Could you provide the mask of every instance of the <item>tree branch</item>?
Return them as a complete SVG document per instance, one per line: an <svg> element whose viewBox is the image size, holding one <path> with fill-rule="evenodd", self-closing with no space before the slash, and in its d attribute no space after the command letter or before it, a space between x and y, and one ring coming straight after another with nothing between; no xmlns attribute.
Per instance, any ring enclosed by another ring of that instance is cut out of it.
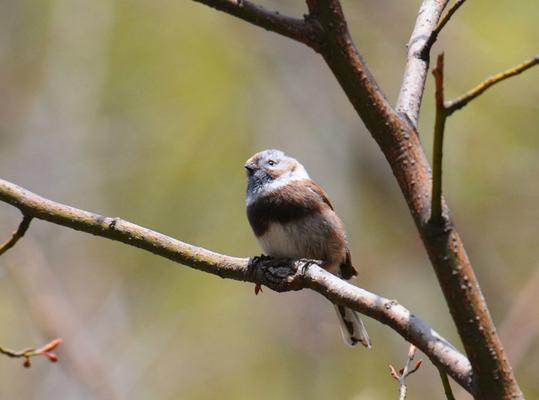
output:
<svg viewBox="0 0 539 400"><path fill-rule="evenodd" d="M466 0L457 0L440 21L436 27L432 32L429 37L425 46L425 50L426 49L430 50L436 41L440 33L445 26L449 21L455 12L463 5Z"/></svg>
<svg viewBox="0 0 539 400"><path fill-rule="evenodd" d="M332 71L360 117L383 152L398 182L425 246L452 316L472 366L474 374L473 394L479 399L508 398L519 399L523 396L504 351L461 238L449 217L449 211L442 199L444 223L430 224L432 187L430 167L419 139L416 127L397 112L391 107L382 93L351 38L339 0L306 0L311 14L308 19L321 25L324 35L319 51ZM411 92L421 95L428 64L422 63L414 73L420 80L406 84ZM446 0L439 0L435 2L447 4ZM416 90L419 85L421 94ZM433 5L434 0L427 3Z"/></svg>
<svg viewBox="0 0 539 400"><path fill-rule="evenodd" d="M433 147L433 175L432 179L433 183L432 190L430 223L436 225L443 224L442 213L442 175L443 153L443 145L446 119L456 111L462 108L489 88L495 84L510 77L517 75L538 64L539 64L539 55L515 67L493 76L481 83L459 98L449 102L444 102L444 56L442 52L438 57L436 66L432 72L435 78L435 89L436 111Z"/></svg>
<svg viewBox="0 0 539 400"><path fill-rule="evenodd" d="M31 222L32 217L23 214L23 218L17 230L13 232L12 237L2 244L0 246L0 255L1 255L11 248L17 243L19 239L23 237L27 230Z"/></svg>
<svg viewBox="0 0 539 400"><path fill-rule="evenodd" d="M539 64L539 54L529 60L515 67L502 72L490 77L478 85L473 88L462 96L454 100L445 103L444 106L449 116L466 105L480 95L495 84L511 77L517 75L538 64Z"/></svg>
<svg viewBox="0 0 539 400"><path fill-rule="evenodd" d="M454 394L453 394L449 380L446 373L441 369L439 367L438 370L444 389L444 392L447 400L455 400Z"/></svg>
<svg viewBox="0 0 539 400"><path fill-rule="evenodd" d="M322 33L317 24L312 23L307 19L303 19L295 18L284 15L277 11L269 10L262 6L253 3L247 0L193 0L234 16L235 16L252 24L282 35L305 44L314 49L317 49L321 40Z"/></svg>
<svg viewBox="0 0 539 400"><path fill-rule="evenodd" d="M408 48L406 65L400 91L396 105L396 111L401 114L406 115L413 124L417 125L429 64L429 56L430 50L436 39L432 34L435 30L440 17L449 0L424 0L419 10L417 19L407 47Z"/></svg>
<svg viewBox="0 0 539 400"><path fill-rule="evenodd" d="M433 146L433 169L431 207L431 213L430 222L433 224L443 223L442 219L442 171L443 149L443 144L446 120L448 115L447 111L444 105L444 56L443 53L438 56L436 68L432 71L435 78L435 88L436 110Z"/></svg>
<svg viewBox="0 0 539 400"><path fill-rule="evenodd" d="M390 374L393 378L399 382L399 400L405 400L407 394L407 390L406 381L407 377L412 374L418 370L422 363L421 359L416 362L413 367L412 365L416 352L416 345L410 344L407 359L403 368L402 368L397 372L396 368L389 364Z"/></svg>
<svg viewBox="0 0 539 400"><path fill-rule="evenodd" d="M20 351L16 351L1 347L0 348L0 353L5 355L11 358L23 358L24 360L23 366L27 368L31 366L30 358L37 356L44 356L48 358L52 362L57 362L58 358L56 354L52 352L55 349L61 344L62 340L58 338L48 343L37 350L32 348L25 349Z"/></svg>
<svg viewBox="0 0 539 400"><path fill-rule="evenodd" d="M387 325L424 352L434 364L442 368L469 392L473 388L470 362L461 353L423 321L394 300L387 299L350 284L333 275L316 265L307 266L309 262L299 261L266 259L249 263L248 259L226 256L187 244L162 234L117 218L106 217L51 201L30 192L14 184L0 179L0 200L16 207L25 214L60 225L120 242L149 251L155 254L205 272L227 278L248 282L261 283L279 292L309 288L321 294L332 302L350 307Z"/></svg>

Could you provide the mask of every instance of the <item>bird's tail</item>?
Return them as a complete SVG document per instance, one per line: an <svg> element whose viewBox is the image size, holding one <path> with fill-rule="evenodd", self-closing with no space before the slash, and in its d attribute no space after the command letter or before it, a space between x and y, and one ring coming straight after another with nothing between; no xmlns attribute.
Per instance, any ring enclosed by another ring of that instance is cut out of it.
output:
<svg viewBox="0 0 539 400"><path fill-rule="evenodd" d="M339 319L342 335L345 342L350 346L354 346L358 343L363 344L366 348L371 348L371 342L368 334L362 320L357 312L343 306L335 305L335 308Z"/></svg>

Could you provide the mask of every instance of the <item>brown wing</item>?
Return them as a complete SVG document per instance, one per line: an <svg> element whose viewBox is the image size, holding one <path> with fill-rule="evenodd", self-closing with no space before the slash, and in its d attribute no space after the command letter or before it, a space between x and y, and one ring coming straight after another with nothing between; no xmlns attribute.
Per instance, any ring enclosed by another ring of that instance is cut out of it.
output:
<svg viewBox="0 0 539 400"><path fill-rule="evenodd" d="M330 201L326 192L317 184L313 181L308 180L310 181L306 181L306 186L313 192L320 197L325 204L328 205L331 210L333 210L333 207Z"/></svg>
<svg viewBox="0 0 539 400"><path fill-rule="evenodd" d="M346 248L346 254L345 259L341 265L340 264L341 275L343 279L348 280L355 276L357 276L358 272L356 269L352 264L351 258L351 254L348 248Z"/></svg>
<svg viewBox="0 0 539 400"><path fill-rule="evenodd" d="M346 280L350 279L355 276L357 276L358 272L352 264L351 258L351 254L347 246L346 249L345 260L341 263L340 268L341 277ZM331 210L333 210L333 207L326 193L319 185L312 181L307 182L307 186L312 192L316 193Z"/></svg>

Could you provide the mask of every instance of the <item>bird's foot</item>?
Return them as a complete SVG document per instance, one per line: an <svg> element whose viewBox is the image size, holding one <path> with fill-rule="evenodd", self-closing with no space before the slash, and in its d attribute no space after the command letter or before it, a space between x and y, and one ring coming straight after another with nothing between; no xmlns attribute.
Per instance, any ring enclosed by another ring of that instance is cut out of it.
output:
<svg viewBox="0 0 539 400"><path fill-rule="evenodd" d="M273 257L262 254L259 256L255 256L251 258L249 262L250 266L255 266L260 262L272 259L272 258Z"/></svg>
<svg viewBox="0 0 539 400"><path fill-rule="evenodd" d="M311 265L319 265L317 260L309 259L305 258L298 259L298 261L302 264L300 269L302 275L306 274L306 273Z"/></svg>
<svg viewBox="0 0 539 400"><path fill-rule="evenodd" d="M260 256L256 256L252 257L249 261L249 267L254 267L260 262L272 259L272 257L262 254ZM262 288L261 283L257 282L256 284L255 282L255 290L254 288L255 295L259 295L257 294L263 292Z"/></svg>

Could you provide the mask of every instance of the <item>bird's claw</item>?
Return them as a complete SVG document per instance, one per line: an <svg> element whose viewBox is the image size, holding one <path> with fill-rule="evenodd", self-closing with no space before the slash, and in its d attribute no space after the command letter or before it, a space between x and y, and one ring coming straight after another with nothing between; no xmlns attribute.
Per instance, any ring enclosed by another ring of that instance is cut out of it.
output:
<svg viewBox="0 0 539 400"><path fill-rule="evenodd" d="M302 275L306 274L306 273L311 265L318 265L318 263L316 260L310 259L302 258L298 260L302 265L301 268L301 273Z"/></svg>
<svg viewBox="0 0 539 400"><path fill-rule="evenodd" d="M259 291L261 293L263 292L262 288L261 283L255 283L255 287L254 292L255 290L255 295L258 295Z"/></svg>
<svg viewBox="0 0 539 400"><path fill-rule="evenodd" d="M254 267L260 262L268 260L272 258L272 257L262 254L259 256L255 256L250 259L249 264L250 267ZM255 290L255 295L259 295L257 294L263 292L262 288L261 283L257 282L256 284L255 282L255 287L254 292Z"/></svg>
<svg viewBox="0 0 539 400"><path fill-rule="evenodd" d="M259 256L255 256L251 258L249 263L251 266L255 266L256 265L260 262L268 260L272 258L272 257L262 254Z"/></svg>

